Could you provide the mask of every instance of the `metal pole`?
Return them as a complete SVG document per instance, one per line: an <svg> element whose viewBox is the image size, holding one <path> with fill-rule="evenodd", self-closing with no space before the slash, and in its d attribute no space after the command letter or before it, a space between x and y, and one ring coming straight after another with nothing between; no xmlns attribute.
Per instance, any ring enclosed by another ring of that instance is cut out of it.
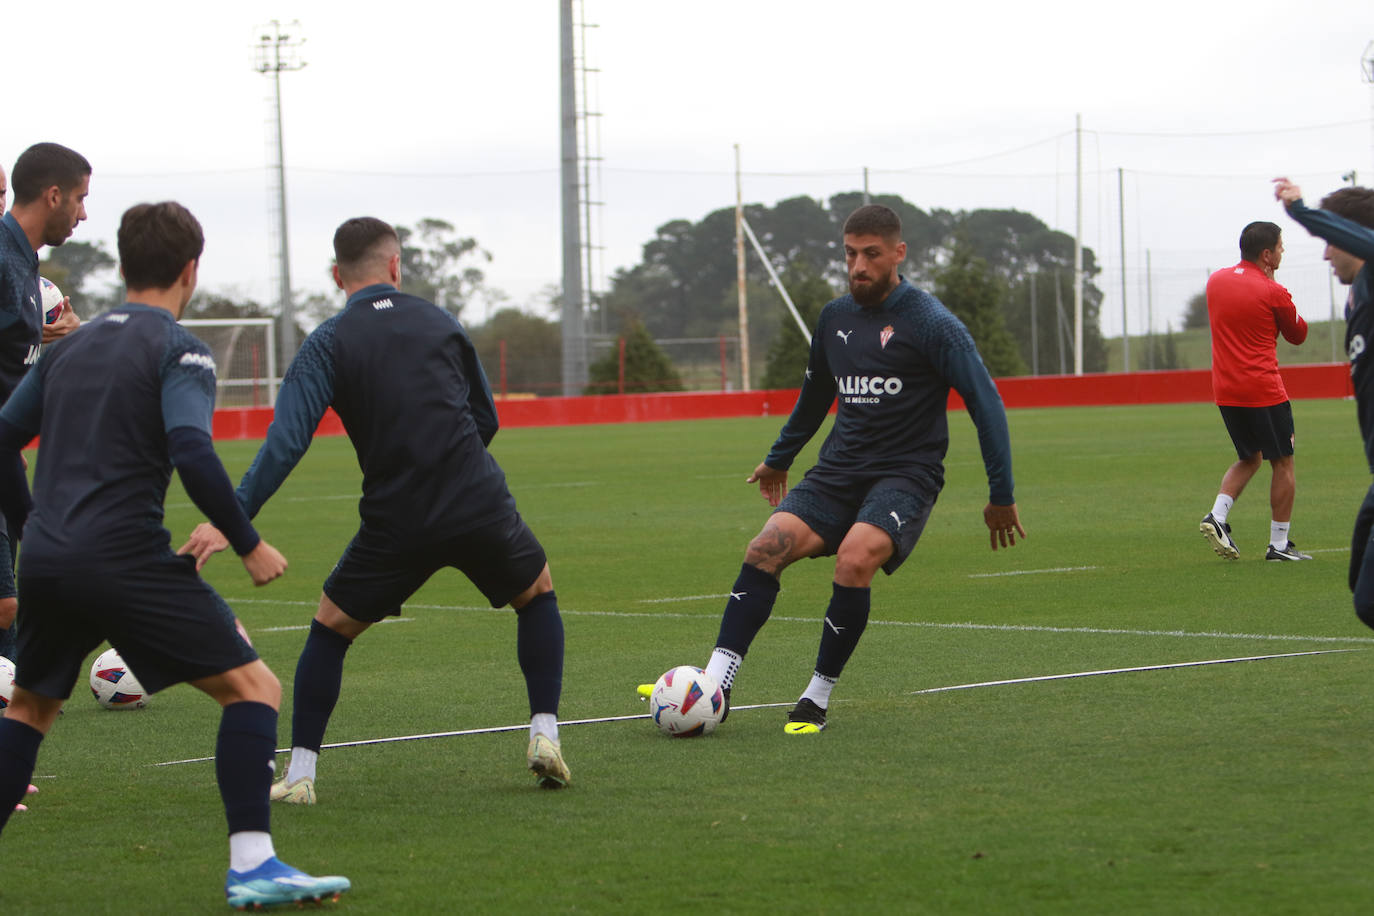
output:
<svg viewBox="0 0 1374 916"><path fill-rule="evenodd" d="M1124 174L1123 169L1118 167L1119 223L1122 312L1123 372L1130 372L1130 343L1128 330L1127 311L1126 250L1124 223Z"/></svg>
<svg viewBox="0 0 1374 916"><path fill-rule="evenodd" d="M1030 289L1030 316L1031 338L1032 376L1039 376L1038 350L1037 304L1036 289L1036 272L1032 271L1029 275Z"/></svg>
<svg viewBox="0 0 1374 916"><path fill-rule="evenodd" d="M751 391L750 354L747 303L744 239L743 235L744 221L742 199L742 188L740 148L739 144L735 144L736 222L736 271L738 302L738 317L740 342L741 384L743 391ZM771 271L766 258L764 258L765 266Z"/></svg>
<svg viewBox="0 0 1374 916"><path fill-rule="evenodd" d="M1074 375L1083 375L1083 356L1082 347L1083 327L1083 269L1082 246L1082 143L1081 114L1077 114L1075 134L1076 150L1076 213L1074 263Z"/></svg>
<svg viewBox="0 0 1374 916"><path fill-rule="evenodd" d="M871 200L869 186L869 170L867 166L863 166L863 204L867 205L871 203Z"/></svg>
<svg viewBox="0 0 1374 916"><path fill-rule="evenodd" d="M1147 312L1147 340L1148 368L1155 369L1155 349L1153 335L1153 306L1152 283L1152 250L1146 249L1146 290Z"/></svg>
<svg viewBox="0 0 1374 916"><path fill-rule="evenodd" d="M561 143L563 282L562 311L562 393L566 396L580 395L588 376L583 307L582 249L578 152L574 26L572 0L562 0L560 7L561 57L560 86Z"/></svg>

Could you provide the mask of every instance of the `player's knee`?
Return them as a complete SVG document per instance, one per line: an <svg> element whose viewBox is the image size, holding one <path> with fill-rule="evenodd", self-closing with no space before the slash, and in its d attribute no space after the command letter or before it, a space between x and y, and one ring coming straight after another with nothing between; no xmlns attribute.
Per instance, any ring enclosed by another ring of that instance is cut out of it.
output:
<svg viewBox="0 0 1374 916"><path fill-rule="evenodd" d="M18 605L17 598L13 597L0 599L0 630L9 628L14 622L17 615L17 609Z"/></svg>
<svg viewBox="0 0 1374 916"><path fill-rule="evenodd" d="M836 557L835 581L842 586L862 588L868 587L890 552L886 552L870 547L849 547L841 550Z"/></svg>

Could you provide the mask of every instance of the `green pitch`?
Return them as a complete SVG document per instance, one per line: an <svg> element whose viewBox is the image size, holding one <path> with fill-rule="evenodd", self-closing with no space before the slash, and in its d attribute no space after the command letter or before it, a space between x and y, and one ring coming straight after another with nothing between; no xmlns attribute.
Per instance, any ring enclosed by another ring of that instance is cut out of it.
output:
<svg viewBox="0 0 1374 916"><path fill-rule="evenodd" d="M1014 411L1011 418L1018 500L1029 540L993 554L980 516L987 492L971 423L955 413L946 487L918 549L898 575L875 582L872 622L838 689L824 735L784 737L785 708L738 709L710 739L666 740L644 719L563 726L562 741L575 783L567 792L539 792L524 767L524 730L325 750L316 808L273 808L275 838L281 857L311 872L347 874L356 888L336 906L341 913L657 913L676 908L718 913L1357 913L1372 900L1369 763L1374 757L1374 635L1354 619L1346 584L1350 522L1369 482L1349 402L1297 402L1298 490L1293 539L1317 558L1302 564L1266 563L1268 469L1262 470L1231 516L1241 560L1220 561L1196 530L1233 452L1213 406ZM704 663L746 543L768 512L745 478L773 441L780 419L745 420L503 431L493 444L523 513L548 550L568 636L562 720L644 715L634 687L678 663ZM144 711L102 712L81 684L42 750L32 811L13 816L0 843L0 913L219 913L227 849L212 764L151 765L212 755L217 707L185 686L169 690ZM525 724L528 715L509 611L492 611L461 576L447 571L414 597L402 619L374 628L349 651L344 692L326 740L339 742ZM218 556L206 574L232 603L287 691L279 744L290 743L290 679L322 581L356 527L357 469L346 439L320 439L258 523L292 563L283 580L255 590L234 558ZM734 687L736 706L793 703L811 672L833 565L822 559L789 569L778 604ZM941 686L1330 649L1335 653L921 693ZM199 518L174 488L168 524L181 539ZM247 467L256 442L221 447L232 477Z"/></svg>

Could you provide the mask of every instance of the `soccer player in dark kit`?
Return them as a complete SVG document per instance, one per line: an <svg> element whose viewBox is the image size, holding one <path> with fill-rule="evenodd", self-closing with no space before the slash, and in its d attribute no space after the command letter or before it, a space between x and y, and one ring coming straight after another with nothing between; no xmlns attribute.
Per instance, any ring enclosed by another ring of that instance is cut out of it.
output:
<svg viewBox="0 0 1374 916"><path fill-rule="evenodd" d="M706 670L729 696L739 665L774 607L782 571L798 559L835 555L833 595L825 614L814 676L787 718L785 734L816 734L826 727L830 693L868 624L871 584L879 568L892 575L915 547L943 483L943 461L948 445L947 400L951 386L963 397L976 427L991 494L983 513L993 550L1025 537L1014 498L1009 436L1003 404L966 327L933 296L912 286L897 271L906 254L899 216L886 206L866 205L850 214L842 230L851 293L826 304L818 321L798 402L769 454L748 479L775 509L761 532L751 541L722 618L718 638ZM837 417L814 466L791 491L787 491L787 473L797 454L820 427L838 396ZM640 685L639 694L647 697L653 685Z"/></svg>
<svg viewBox="0 0 1374 916"><path fill-rule="evenodd" d="M286 373L266 439L237 490L251 519L301 460L327 407L333 407L342 420L363 472L360 528L327 580L297 668L294 684L291 763L285 777L273 787L273 800L314 805L316 766L326 727L340 694L345 653L358 636L386 616L400 614L401 605L439 569L450 566L461 570L496 608L509 604L517 615L517 661L525 677L531 716L527 763L542 788L562 788L571 780L559 745L556 715L561 694L564 630L544 550L520 517L502 471L486 448L499 427L494 402L472 342L453 316L423 299L400 292L400 242L394 229L379 219L364 217L347 220L336 230L334 279L348 297L344 309L310 334ZM183 549L202 562L225 543L211 525L201 525Z"/></svg>
<svg viewBox="0 0 1374 916"><path fill-rule="evenodd" d="M256 586L274 580L287 568L284 557L258 535L239 505L210 439L216 373L211 351L177 323L195 288L204 235L197 220L178 203L140 204L125 212L117 234L120 265L130 300L47 349L0 411L0 508L24 539L18 579L20 597L15 695L0 724L0 828L29 783L40 744L54 723L90 651L108 639L150 692L187 681L222 704L216 752L216 775L229 826L230 862L224 890L229 903L238 908L334 897L351 887L346 877L312 877L277 860L268 826L280 683L244 638L228 605L196 574L193 560L172 554L162 506L174 466L194 503L224 529ZM31 502L19 450L41 435Z"/></svg>
<svg viewBox="0 0 1374 916"><path fill-rule="evenodd" d="M1301 188L1286 178L1276 178L1275 197L1284 204L1288 214L1311 233L1327 242L1324 256L1338 280L1351 288L1346 311L1346 343L1360 431L1370 471L1374 473L1374 368L1371 364L1370 345L1374 338L1374 189L1359 187L1342 188L1323 197L1318 210L1310 209L1303 201ZM1370 487L1358 512L1352 537L1348 582L1353 593L1355 610L1360 620L1374 629L1374 486Z"/></svg>

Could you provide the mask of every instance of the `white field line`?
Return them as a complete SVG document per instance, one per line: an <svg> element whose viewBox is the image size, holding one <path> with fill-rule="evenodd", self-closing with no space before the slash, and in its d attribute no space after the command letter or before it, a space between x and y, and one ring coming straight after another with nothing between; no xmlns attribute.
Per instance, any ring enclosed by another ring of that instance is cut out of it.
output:
<svg viewBox="0 0 1374 916"><path fill-rule="evenodd" d="M969 574L968 578L972 579L1027 575L1095 570L1101 568L1097 566L1075 566L1029 570L1018 570L990 573Z"/></svg>
<svg viewBox="0 0 1374 916"><path fill-rule="evenodd" d="M1091 671L946 686L914 691L912 695L916 695L986 687L1123 673L1154 671L1252 661L1330 654L1364 650L1338 649L1273 655L1253 656ZM321 749L334 749L377 745L442 738L493 734L528 730L529 724L519 724L357 740L324 744ZM650 719L649 714L638 714L559 721L559 727ZM215 757L199 757L151 764L154 768L213 761ZM790 707L794 702L790 702L744 705L731 708L732 712L748 709ZM276 754L287 753L291 748L278 748Z"/></svg>
<svg viewBox="0 0 1374 916"><path fill-rule="evenodd" d="M868 625L929 629L1125 636L1166 637L1192 639L1227 639L1276 642L1300 642L1326 644L1374 645L1374 637L1348 636L1322 636L1306 634L1276 634L1210 631L1051 626L1022 624L995 624L964 622L898 621L872 619ZM561 614L571 617L606 617L636 619L694 619L702 615L660 611L627 612L619 611L582 611L561 607ZM481 611L504 614L512 613L508 609L479 606L413 604L407 603L406 610ZM251 598L226 598L231 607L237 604L268 604L315 607L317 602ZM791 623L816 624L819 618L787 616L774 614L769 620ZM728 597L720 596L695 596L678 599L649 599L659 601ZM270 628L258 628L249 632L272 632Z"/></svg>

